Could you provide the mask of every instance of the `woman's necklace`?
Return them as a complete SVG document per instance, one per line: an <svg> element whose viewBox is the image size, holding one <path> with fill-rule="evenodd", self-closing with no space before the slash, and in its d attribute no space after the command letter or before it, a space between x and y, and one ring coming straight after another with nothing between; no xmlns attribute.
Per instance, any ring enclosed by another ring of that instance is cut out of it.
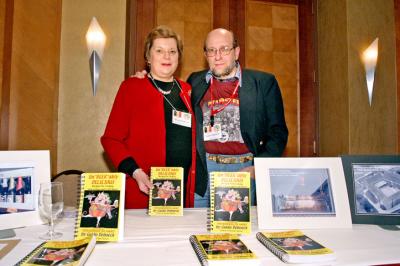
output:
<svg viewBox="0 0 400 266"><path fill-rule="evenodd" d="M158 91L164 95L169 95L174 87L175 83L175 79L173 77L172 85L170 89L168 90L163 90L160 88L158 86L156 82L150 72L149 74L150 79L151 77L152 82Z"/></svg>

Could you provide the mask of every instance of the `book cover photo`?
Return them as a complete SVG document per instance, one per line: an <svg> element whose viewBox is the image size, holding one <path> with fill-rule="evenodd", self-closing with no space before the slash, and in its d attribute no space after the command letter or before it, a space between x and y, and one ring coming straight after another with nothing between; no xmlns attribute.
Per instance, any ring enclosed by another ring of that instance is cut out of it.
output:
<svg viewBox="0 0 400 266"><path fill-rule="evenodd" d="M150 191L149 203L149 207L148 214L152 216L183 216L183 167L151 167L151 172L150 179L154 186Z"/></svg>
<svg viewBox="0 0 400 266"><path fill-rule="evenodd" d="M245 244L239 237L238 235L230 234L216 234L210 235L191 235L189 240L202 266L227 265L260 265L260 260L256 256Z"/></svg>
<svg viewBox="0 0 400 266"><path fill-rule="evenodd" d="M247 172L211 172L210 198L211 196L210 203L208 227L209 231L217 233L222 233L247 234L251 233L250 196L250 174Z"/></svg>
<svg viewBox="0 0 400 266"><path fill-rule="evenodd" d="M75 266L84 265L85 262L94 248L96 243L96 237L89 237L77 240L67 241L48 241L44 242L32 251L24 258L16 265L26 266L41 265L71 265Z"/></svg>
<svg viewBox="0 0 400 266"><path fill-rule="evenodd" d="M292 231L272 232L258 232L256 235L257 239L275 255L283 261L287 263L311 263L332 261L336 259L334 252L330 249L315 241L299 230L290 230Z"/></svg>
<svg viewBox="0 0 400 266"><path fill-rule="evenodd" d="M81 185L78 212L75 231L75 239L95 235L98 241L118 241L123 239L124 229L124 210L125 188L125 174L119 173L84 173L81 177Z"/></svg>

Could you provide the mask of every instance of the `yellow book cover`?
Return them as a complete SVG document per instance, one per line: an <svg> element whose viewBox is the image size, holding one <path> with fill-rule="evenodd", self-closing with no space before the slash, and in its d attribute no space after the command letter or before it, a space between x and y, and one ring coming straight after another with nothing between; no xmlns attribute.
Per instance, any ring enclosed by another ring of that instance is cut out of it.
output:
<svg viewBox="0 0 400 266"><path fill-rule="evenodd" d="M96 237L88 237L77 240L67 241L48 241L44 242L32 251L16 265L28 266L41 265L61 265L76 266L83 265L89 256L95 246L96 242Z"/></svg>
<svg viewBox="0 0 400 266"><path fill-rule="evenodd" d="M260 261L256 256L241 240L238 235L232 234L215 234L209 235L194 235L190 236L189 240L201 264L210 266L215 265L259 265Z"/></svg>
<svg viewBox="0 0 400 266"><path fill-rule="evenodd" d="M183 167L151 167L151 173L150 177L152 182L154 186L150 191L149 195L151 195L149 198L149 207L148 214L152 216L183 216Z"/></svg>
<svg viewBox="0 0 400 266"><path fill-rule="evenodd" d="M75 239L90 236L96 236L97 241L118 241L123 239L124 231L124 212L125 190L125 174L121 173L84 173L81 177L81 181L79 203L75 232Z"/></svg>
<svg viewBox="0 0 400 266"><path fill-rule="evenodd" d="M210 187L210 207L208 215L208 230L215 233L251 234L250 196L250 174L247 172L211 172Z"/></svg>
<svg viewBox="0 0 400 266"><path fill-rule="evenodd" d="M289 230L291 231L273 232L259 232L255 235L259 241L266 246L269 250L283 261L290 263L306 263L323 262L335 260L335 255L333 251L320 244L309 237L299 230Z"/></svg>

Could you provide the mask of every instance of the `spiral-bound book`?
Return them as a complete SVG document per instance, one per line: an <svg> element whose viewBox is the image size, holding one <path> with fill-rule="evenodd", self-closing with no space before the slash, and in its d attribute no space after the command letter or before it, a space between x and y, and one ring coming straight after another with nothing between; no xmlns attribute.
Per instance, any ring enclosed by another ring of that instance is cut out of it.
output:
<svg viewBox="0 0 400 266"><path fill-rule="evenodd" d="M149 207L148 214L152 216L183 216L183 167L151 167L151 172L150 177L153 187L150 191L149 203Z"/></svg>
<svg viewBox="0 0 400 266"><path fill-rule="evenodd" d="M210 232L218 233L251 234L250 194L250 174L247 172L211 172L210 185L210 207L208 213L208 220L207 225Z"/></svg>
<svg viewBox="0 0 400 266"><path fill-rule="evenodd" d="M26 266L41 265L71 265L77 266L84 265L90 254L94 248L96 243L96 237L88 237L77 240L67 241L47 241L42 243L28 254L20 261L16 265Z"/></svg>
<svg viewBox="0 0 400 266"><path fill-rule="evenodd" d="M209 266L228 265L233 266L260 265L260 260L256 256L243 242L238 235L232 234L210 234L206 235L190 235L189 240L202 266Z"/></svg>
<svg viewBox="0 0 400 266"><path fill-rule="evenodd" d="M272 232L258 232L256 235L257 239L275 255L283 261L287 263L318 263L332 261L336 259L334 252L330 249L320 244L309 237L299 230L290 230L292 231Z"/></svg>
<svg viewBox="0 0 400 266"><path fill-rule="evenodd" d="M75 228L75 239L91 236L95 236L97 240L105 242L110 241L118 241L123 239L124 231L124 211L125 189L125 174L121 173L85 173L81 175L79 203L76 223Z"/></svg>

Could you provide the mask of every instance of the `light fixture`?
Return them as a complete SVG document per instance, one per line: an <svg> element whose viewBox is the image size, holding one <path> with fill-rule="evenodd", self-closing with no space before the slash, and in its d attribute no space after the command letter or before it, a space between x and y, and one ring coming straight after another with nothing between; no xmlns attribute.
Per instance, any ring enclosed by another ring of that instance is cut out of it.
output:
<svg viewBox="0 0 400 266"><path fill-rule="evenodd" d="M370 107L372 104L372 98L374 82L376 65L377 65L378 53L378 42L379 38L376 38L369 46L367 49L365 49L362 55L362 60L363 60L366 73L366 78L367 86L369 101Z"/></svg>
<svg viewBox="0 0 400 266"><path fill-rule="evenodd" d="M101 64L101 60L103 56L104 49L106 41L106 37L96 18L94 16L90 23L90 25L86 34L86 41L89 54L89 62L90 66L91 76L93 95L96 95L96 93L100 72Z"/></svg>

